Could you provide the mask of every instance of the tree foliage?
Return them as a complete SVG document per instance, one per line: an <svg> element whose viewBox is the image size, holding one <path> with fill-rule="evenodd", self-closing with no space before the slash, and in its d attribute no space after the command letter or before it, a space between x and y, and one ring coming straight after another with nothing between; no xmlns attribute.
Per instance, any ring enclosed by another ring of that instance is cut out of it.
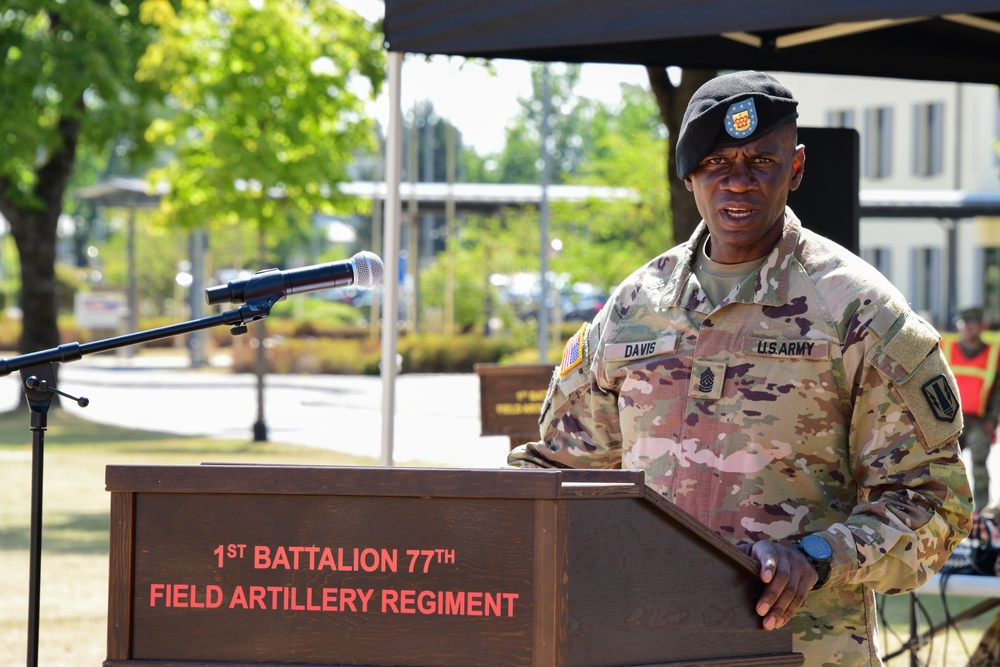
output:
<svg viewBox="0 0 1000 667"><path fill-rule="evenodd" d="M671 205L674 237L681 241L689 238L701 219L693 197L687 191L682 177L676 173L676 163L673 157L676 153L676 143L685 111L689 101L699 87L716 76L717 72L713 70L695 69L686 69L681 72L679 81L675 83L664 68L648 67L647 72L653 94L657 102L661 118L668 131L667 142L666 179L671 195Z"/></svg>
<svg viewBox="0 0 1000 667"><path fill-rule="evenodd" d="M314 212L333 212L336 201L343 201L336 184L346 180L354 152L374 142L373 124L365 115L365 103L376 95L383 81L384 63L379 30L357 14L330 0L253 2L246 0L185 0L177 12L168 0L145 0L142 16L159 28L160 38L140 60L139 80L158 82L169 100L169 115L152 123L146 137L172 154L173 160L150 177L166 180L171 187L161 210L173 222L193 227L222 223L257 223L264 228L286 224L291 217L305 223Z"/></svg>
<svg viewBox="0 0 1000 667"><path fill-rule="evenodd" d="M559 137L552 142L566 147L553 162L553 181L557 183L615 186L631 194L619 199L597 199L581 204L553 202L550 206L549 238L562 241L562 250L550 257L549 269L558 274L568 274L572 281L593 283L606 290L615 286L643 262L672 246L668 191L662 175L665 133L653 97L642 87L623 86L621 103L612 105L574 96L572 89L576 79L572 75L565 78L552 77L550 84L565 101L561 106L577 116L562 123ZM455 265L456 322L461 326L481 324L488 313L494 313L497 295L489 291L489 274L538 273L540 262L540 239L538 211L533 208L517 211L509 210L495 217L471 216L464 218L451 242ZM537 173L531 175L541 150L531 120L540 105L522 99L520 115L508 126L506 148L495 160L497 165L523 165L522 178L537 183ZM422 280L424 304L439 306L444 302L443 254Z"/></svg>
<svg viewBox="0 0 1000 667"><path fill-rule="evenodd" d="M553 208L553 235L560 235L563 246L560 256L552 260L553 267L570 273L574 280L591 282L607 289L615 286L643 262L656 256L673 245L669 192L660 170L664 157L664 128L658 118L656 104L647 90L636 86L622 85L622 103L614 106L599 105L589 128L591 139L587 144L587 159L581 164L580 173L570 179L574 182L623 188L634 194L634 198L591 202L575 211L566 205Z"/></svg>
<svg viewBox="0 0 1000 667"><path fill-rule="evenodd" d="M545 95L548 94L548 145L550 160L550 183L563 183L567 175L577 173L586 159L588 150L590 122L596 107L596 102L576 94L575 89L580 77L580 65L552 64L548 65L534 64L531 69L532 96L519 99L520 111L506 131L506 144L497 161L495 176L497 182L510 183L539 183L541 175L541 141L545 111Z"/></svg>
<svg viewBox="0 0 1000 667"><path fill-rule="evenodd" d="M447 145L449 130L455 133L455 149L456 157L475 152L467 150L463 145L462 133L449 121L439 116L430 100L417 101L406 115L404 122L404 134L402 140L402 180L422 182L447 182ZM465 161L458 159L456 165L456 180L470 182L464 171Z"/></svg>
<svg viewBox="0 0 1000 667"><path fill-rule="evenodd" d="M24 315L20 349L24 352L53 347L59 344L55 273L56 231L67 189L81 150L107 156L110 145L119 144L140 155L143 148L141 137L155 89L135 78L136 63L153 37L153 31L139 20L140 0L7 0L0 15L0 96L4 107L0 119L0 212L7 218L18 249L21 268L21 304Z"/></svg>
<svg viewBox="0 0 1000 667"><path fill-rule="evenodd" d="M664 128L658 117L656 104L647 90L636 86L622 85L622 100L615 105L576 97L570 92L560 93L577 118L563 123L563 133L555 143L569 146L554 163L553 182L616 187L632 193L628 198L589 201L584 205L553 202L550 207L549 237L561 241L563 249L549 262L552 271L569 273L573 280L591 282L607 290L616 285L641 262L662 252L672 245L668 192L660 170L664 157ZM526 243L535 249L518 254L519 270L538 270L539 236L537 229L537 212L530 211L534 231L525 234L524 228L516 228L509 243L521 249ZM520 141L520 132L527 122L522 116L510 126L505 153L523 153L528 143ZM554 90L562 90L576 81L571 75L562 82L555 76ZM532 114L538 105L522 102L523 116Z"/></svg>

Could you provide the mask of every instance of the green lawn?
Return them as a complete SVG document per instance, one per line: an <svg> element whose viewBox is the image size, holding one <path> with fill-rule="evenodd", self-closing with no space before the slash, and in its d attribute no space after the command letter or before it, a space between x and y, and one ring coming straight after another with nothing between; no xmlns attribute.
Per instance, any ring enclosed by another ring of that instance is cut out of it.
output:
<svg viewBox="0 0 1000 667"><path fill-rule="evenodd" d="M975 649L983 632L997 613L996 608L947 630L942 630L929 639L919 651L919 665L956 667L967 665L969 656ZM912 595L879 597L880 611L880 625L879 629L883 656L892 655L909 637L911 603ZM919 595L919 631L923 634L929 627L941 625L948 617L955 618L963 611L983 601L982 599L952 596L947 597L947 616L941 596L937 594ZM909 653L905 653L886 662L887 667L907 667L911 664Z"/></svg>
<svg viewBox="0 0 1000 667"><path fill-rule="evenodd" d="M99 667L106 657L108 581L109 495L104 490L104 471L107 464L197 464L209 462L342 465L376 465L378 461L309 448L243 441L223 441L120 429L79 420L61 411L52 411L45 434L43 518L38 666L42 667ZM28 412L0 414L0 667L26 665L32 448Z"/></svg>
<svg viewBox="0 0 1000 667"><path fill-rule="evenodd" d="M45 439L42 574L39 667L99 667L106 656L106 619L108 592L109 495L104 491L104 471L107 464L199 464L205 462L341 465L377 465L375 460L302 447L242 441L223 441L120 429L79 420L57 410L50 415ZM31 466L31 440L27 412L0 414L0 643L0 667L24 666L26 660ZM962 630L941 634L920 651L922 665L965 665L993 612L962 626ZM909 634L909 595L886 598L882 607L886 622L881 628L884 655L896 650ZM938 595L924 595L920 599L933 624L945 619L941 601ZM980 600L949 598L949 610L953 616ZM889 667L907 667L911 661L907 654L888 662Z"/></svg>

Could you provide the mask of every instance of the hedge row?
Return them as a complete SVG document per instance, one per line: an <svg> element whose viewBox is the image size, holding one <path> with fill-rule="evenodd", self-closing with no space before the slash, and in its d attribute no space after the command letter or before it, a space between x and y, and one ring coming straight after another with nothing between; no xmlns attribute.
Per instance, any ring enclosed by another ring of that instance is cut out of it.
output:
<svg viewBox="0 0 1000 667"><path fill-rule="evenodd" d="M348 338L318 338L304 338L268 339L271 344L265 344L265 355L268 373L291 374L357 374L376 375L380 373L381 347L379 340ZM454 373L473 372L476 363L499 363L516 351L509 340L469 335L449 337L432 335L408 335L400 339L397 347L400 358L400 373ZM254 338L241 339L232 349L234 372L255 372L259 348Z"/></svg>
<svg viewBox="0 0 1000 667"><path fill-rule="evenodd" d="M367 324L349 323L334 317L317 317L311 312L305 317L272 316L264 321L267 372L285 374L380 374L381 344ZM532 363L538 360L536 345L521 331L521 335L494 337L472 334L449 336L429 334L402 334L397 346L403 373L456 373L473 372L477 363ZM254 372L257 362L255 325L251 324L249 333L234 336L225 325L205 330L210 350L231 349L234 372ZM79 328L71 317L60 318L60 341L85 343L117 335L121 332L97 332ZM0 350L17 351L21 327L19 319L0 317ZM177 324L169 318L142 318L138 324L141 331ZM183 347L183 340L176 336L143 343L144 348ZM558 345L552 345L548 361L557 361L561 352ZM567 325L559 332L565 340L579 325Z"/></svg>

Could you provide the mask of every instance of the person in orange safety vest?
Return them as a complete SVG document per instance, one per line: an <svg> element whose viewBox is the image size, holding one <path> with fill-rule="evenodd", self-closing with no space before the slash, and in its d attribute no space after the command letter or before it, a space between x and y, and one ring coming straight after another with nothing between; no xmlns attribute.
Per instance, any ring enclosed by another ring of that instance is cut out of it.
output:
<svg viewBox="0 0 1000 667"><path fill-rule="evenodd" d="M960 437L961 450L970 452L972 460L973 492L976 511L980 511L989 504L990 479L986 463L992 445L996 438L997 419L1000 414L1000 394L997 390L997 374L1000 357L1000 343L984 341L981 334L985 330L983 308L974 307L961 310L957 324L958 336L945 338L942 342L943 351L957 381L965 427Z"/></svg>

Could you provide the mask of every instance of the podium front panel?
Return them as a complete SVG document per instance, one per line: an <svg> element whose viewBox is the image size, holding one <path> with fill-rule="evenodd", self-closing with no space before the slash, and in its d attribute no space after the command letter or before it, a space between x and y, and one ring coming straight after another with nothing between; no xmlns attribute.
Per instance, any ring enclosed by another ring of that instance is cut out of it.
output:
<svg viewBox="0 0 1000 667"><path fill-rule="evenodd" d="M459 664L530 665L533 606L533 502L460 499L217 494L139 494L136 503L133 659L369 665L452 665Z"/></svg>

